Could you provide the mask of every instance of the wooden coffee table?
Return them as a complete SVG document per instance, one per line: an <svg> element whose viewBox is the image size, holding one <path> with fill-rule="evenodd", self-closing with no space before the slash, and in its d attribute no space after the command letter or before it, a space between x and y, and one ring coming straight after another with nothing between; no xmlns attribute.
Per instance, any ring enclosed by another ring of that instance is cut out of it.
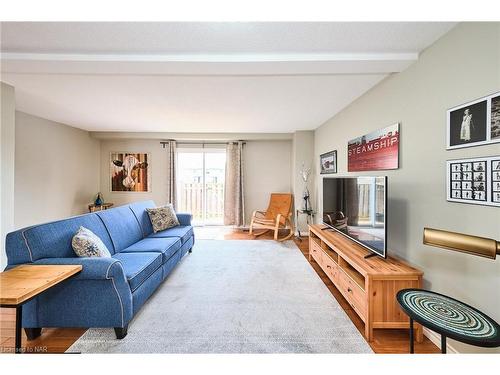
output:
<svg viewBox="0 0 500 375"><path fill-rule="evenodd" d="M0 307L5 308L16 308L15 353L22 353L21 341L22 321L22 306L45 291L78 273L82 270L82 265L20 265L10 270L0 273Z"/></svg>

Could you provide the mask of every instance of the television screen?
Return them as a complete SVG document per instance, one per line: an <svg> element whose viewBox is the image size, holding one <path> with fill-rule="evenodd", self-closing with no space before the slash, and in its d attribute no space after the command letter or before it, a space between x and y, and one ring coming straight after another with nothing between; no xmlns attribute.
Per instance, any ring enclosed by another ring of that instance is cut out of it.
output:
<svg viewBox="0 0 500 375"><path fill-rule="evenodd" d="M387 177L366 177L323 178L323 223L357 242L371 251L386 258L386 230L387 220L386 216L387 200Z"/></svg>

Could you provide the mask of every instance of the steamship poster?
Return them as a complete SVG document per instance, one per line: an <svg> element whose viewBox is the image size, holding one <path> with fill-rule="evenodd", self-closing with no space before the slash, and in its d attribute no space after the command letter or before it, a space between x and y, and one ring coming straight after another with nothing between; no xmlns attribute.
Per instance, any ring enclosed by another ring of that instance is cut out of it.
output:
<svg viewBox="0 0 500 375"><path fill-rule="evenodd" d="M398 169L399 165L399 123L387 127L349 141L348 146L348 172L361 171L368 171Z"/></svg>

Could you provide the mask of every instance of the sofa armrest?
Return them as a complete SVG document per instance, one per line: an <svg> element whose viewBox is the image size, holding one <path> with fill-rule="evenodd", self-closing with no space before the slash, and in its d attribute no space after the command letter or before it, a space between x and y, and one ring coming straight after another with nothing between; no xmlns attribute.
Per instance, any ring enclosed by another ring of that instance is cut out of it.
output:
<svg viewBox="0 0 500 375"><path fill-rule="evenodd" d="M184 226L188 226L191 225L192 215L188 213L177 213L176 215L179 221L180 225Z"/></svg>
<svg viewBox="0 0 500 375"><path fill-rule="evenodd" d="M32 264L41 265L82 265L82 271L73 277L73 279L90 280L107 280L112 278L126 282L126 279L121 262L118 260L113 258L95 257L76 257L72 258L43 258L36 261Z"/></svg>
<svg viewBox="0 0 500 375"><path fill-rule="evenodd" d="M73 277L41 294L23 306L23 327L125 327L132 318L133 312L132 292L125 276L121 262L113 258L91 257L93 258L75 257L73 258L42 258L31 264L38 265L44 264L55 265L82 265L82 271Z"/></svg>

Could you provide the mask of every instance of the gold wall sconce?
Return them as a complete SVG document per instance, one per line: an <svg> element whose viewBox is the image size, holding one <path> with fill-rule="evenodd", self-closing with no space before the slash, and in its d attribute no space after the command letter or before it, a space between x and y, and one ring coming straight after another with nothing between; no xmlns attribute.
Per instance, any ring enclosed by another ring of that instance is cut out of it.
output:
<svg viewBox="0 0 500 375"><path fill-rule="evenodd" d="M429 228L424 228L423 239L423 244L479 256L491 259L496 259L496 255L500 253L500 242L492 239L441 230Z"/></svg>

